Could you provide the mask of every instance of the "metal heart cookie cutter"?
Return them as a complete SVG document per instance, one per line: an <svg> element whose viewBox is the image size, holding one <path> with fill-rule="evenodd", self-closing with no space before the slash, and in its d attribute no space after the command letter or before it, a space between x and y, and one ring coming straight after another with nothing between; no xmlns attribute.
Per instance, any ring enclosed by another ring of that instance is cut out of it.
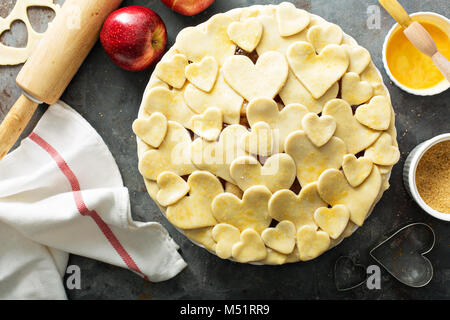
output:
<svg viewBox="0 0 450 320"><path fill-rule="evenodd" d="M370 251L370 256L374 259L387 271L396 279L406 285L417 288L427 285L433 277L433 267L430 261L424 255L430 252L434 246L435 242L435 234L432 228L428 224L422 223L412 223L398 230Z"/></svg>

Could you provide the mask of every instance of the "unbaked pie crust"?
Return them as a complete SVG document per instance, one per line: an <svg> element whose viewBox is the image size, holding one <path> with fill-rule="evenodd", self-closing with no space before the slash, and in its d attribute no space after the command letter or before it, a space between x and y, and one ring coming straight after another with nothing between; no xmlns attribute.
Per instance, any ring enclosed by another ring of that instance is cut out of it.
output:
<svg viewBox="0 0 450 320"><path fill-rule="evenodd" d="M144 178L148 192L171 223L195 243L223 258L245 263L266 264L281 264L314 259L353 233L365 220L388 187L391 170L400 157L396 139L395 118L388 92L367 50L361 47L338 26L287 3L276 5L260 5L236 9L214 16L203 24L181 30L175 44L158 64L145 91L138 118L132 126L138 141L139 169Z"/></svg>

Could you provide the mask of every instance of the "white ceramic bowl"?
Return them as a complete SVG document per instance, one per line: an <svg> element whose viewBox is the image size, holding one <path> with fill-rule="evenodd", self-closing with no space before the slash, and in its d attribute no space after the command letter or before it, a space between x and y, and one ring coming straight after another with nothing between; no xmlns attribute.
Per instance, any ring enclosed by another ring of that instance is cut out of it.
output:
<svg viewBox="0 0 450 320"><path fill-rule="evenodd" d="M446 133L437 136L422 143L418 145L411 151L406 160L404 165L403 174L403 180L406 188L408 192L411 196L422 209L432 216L441 220L450 221L450 213L443 213L436 210L427 205L424 201L420 196L417 188L415 179L416 177L416 170L419 162L425 152L430 148L440 142L450 140L450 133Z"/></svg>
<svg viewBox="0 0 450 320"><path fill-rule="evenodd" d="M382 56L384 67L387 73L390 78L398 87L407 92L415 95L426 96L435 95L440 93L446 90L450 87L450 82L444 79L439 83L432 87L424 89L415 89L409 88L399 82L392 74L387 63L386 54L387 44L393 33L401 27L397 22L390 30L387 35L384 42ZM410 15L410 16L415 17L415 16L420 17L421 20L428 21L431 23L437 24L448 34L450 34L450 20L443 16L436 13L430 12L418 12Z"/></svg>

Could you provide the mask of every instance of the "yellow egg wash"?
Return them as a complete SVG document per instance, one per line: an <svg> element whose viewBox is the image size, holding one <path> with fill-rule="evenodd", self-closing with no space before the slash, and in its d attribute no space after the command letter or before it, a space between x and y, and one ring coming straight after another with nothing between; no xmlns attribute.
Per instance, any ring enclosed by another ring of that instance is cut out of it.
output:
<svg viewBox="0 0 450 320"><path fill-rule="evenodd" d="M386 50L386 57L389 68L392 74L399 82L407 87L414 89L424 89L433 87L445 78L434 64L431 58L421 52L413 46L403 33L404 28L398 28L391 36L388 42ZM427 21L422 21L411 17L421 23L424 28L429 32L436 44L438 49L446 58L450 59L450 45L449 36L441 29L435 25Z"/></svg>

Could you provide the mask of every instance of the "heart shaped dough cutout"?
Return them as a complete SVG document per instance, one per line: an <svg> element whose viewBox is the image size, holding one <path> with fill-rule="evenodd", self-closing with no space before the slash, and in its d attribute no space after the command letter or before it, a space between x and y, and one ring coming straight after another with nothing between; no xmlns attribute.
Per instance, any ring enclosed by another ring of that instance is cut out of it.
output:
<svg viewBox="0 0 450 320"><path fill-rule="evenodd" d="M365 157L356 158L353 154L347 154L344 158L342 166L344 174L347 180L352 187L356 187L360 185L370 175L373 166L373 162L369 158Z"/></svg>
<svg viewBox="0 0 450 320"><path fill-rule="evenodd" d="M188 61L185 55L181 54L176 54L169 59L165 61L160 62L155 69L155 73L157 77L171 86L177 89L182 88L186 80L185 73L185 69L188 65Z"/></svg>
<svg viewBox="0 0 450 320"><path fill-rule="evenodd" d="M219 14L214 16L203 26L184 28L178 35L175 44L175 48L186 56L190 62L199 62L206 56L213 56L219 65L223 65L225 59L230 56L234 55L236 47L233 42L229 39L227 31L228 27L233 21L233 19L223 14Z"/></svg>
<svg viewBox="0 0 450 320"><path fill-rule="evenodd" d="M239 198L242 198L243 194L243 191L236 185L227 181L225 181L225 192L231 193L235 195Z"/></svg>
<svg viewBox="0 0 450 320"><path fill-rule="evenodd" d="M283 102L286 106L290 104L298 103L306 107L309 111L317 114L321 112L326 102L337 97L339 90L339 83L337 82L321 97L318 99L313 98L311 94L295 76L290 70L287 81L282 89L279 94Z"/></svg>
<svg viewBox="0 0 450 320"><path fill-rule="evenodd" d="M184 92L184 97L187 105L198 114L203 113L208 107L213 106L217 107L222 110L223 117L223 121L228 124L238 124L240 120L240 112L244 99L229 86L225 81L221 72L220 71L217 80L213 88L209 93L199 89L192 84L188 84Z"/></svg>
<svg viewBox="0 0 450 320"><path fill-rule="evenodd" d="M276 13L278 24L279 34L284 37L291 36L300 32L308 26L310 22L310 17L309 13L304 10L298 9L291 3L287 2L284 2L277 6Z"/></svg>
<svg viewBox="0 0 450 320"><path fill-rule="evenodd" d="M149 119L137 119L133 122L132 129L135 134L147 144L154 148L158 148L161 144L166 136L167 130L167 119L161 112L156 112L151 115Z"/></svg>
<svg viewBox="0 0 450 320"><path fill-rule="evenodd" d="M218 141L210 142L204 140L200 138L195 139L191 146L192 162L200 169L209 171L229 182L235 183L230 174L230 165L237 157L249 155L244 149L239 148L239 143L243 135L248 132L244 126L235 124L237 125L227 126L220 134Z"/></svg>
<svg viewBox="0 0 450 320"><path fill-rule="evenodd" d="M379 194L382 180L378 168L374 165L372 171L366 180L362 184L355 188L350 185L341 171L334 169L327 170L319 177L318 188L320 196L328 203L333 206L341 204L346 206L350 211L350 220L359 226L361 226Z"/></svg>
<svg viewBox="0 0 450 320"><path fill-rule="evenodd" d="M259 43L263 32L263 27L260 21L254 18L241 22L234 22L230 24L228 28L228 32L229 38L241 48L248 52L253 52Z"/></svg>
<svg viewBox="0 0 450 320"><path fill-rule="evenodd" d="M334 135L344 141L347 148L348 153L356 154L368 147L380 136L381 132L373 130L361 124L355 119L350 105L345 101L341 99L333 99L326 104L323 110L322 114L332 116L335 120L337 125Z"/></svg>
<svg viewBox="0 0 450 320"><path fill-rule="evenodd" d="M308 113L302 120L302 125L303 129L308 137L315 146L320 147L326 144L330 140L334 133L336 129L336 123L334 119L330 116L326 115L319 117L314 113Z"/></svg>
<svg viewBox="0 0 450 320"><path fill-rule="evenodd" d="M316 228L318 228L314 221L313 215L316 209L317 209L328 205L320 198L317 188L317 183L311 183L302 188L299 194L297 195L290 190L282 190L275 192L269 202L269 213L271 217L278 221L288 220L294 223L296 229L306 225Z"/></svg>
<svg viewBox="0 0 450 320"><path fill-rule="evenodd" d="M309 91L315 99L319 99L338 81L347 70L349 63L349 59L345 49L333 44L326 46L317 56L313 47L307 42L300 41L294 43L288 48L287 55L288 61L291 68L295 75Z"/></svg>
<svg viewBox="0 0 450 320"><path fill-rule="evenodd" d="M367 126L372 129L377 130L388 130L391 120L391 104L389 98L385 96L374 96L368 104L362 105L357 108L355 114L355 118L362 124Z"/></svg>
<svg viewBox="0 0 450 320"><path fill-rule="evenodd" d="M197 243L202 245L207 249L214 252L215 251L216 243L213 239L212 235L212 231L213 227L204 227L206 228L190 229L183 230L184 234L195 243Z"/></svg>
<svg viewBox="0 0 450 320"><path fill-rule="evenodd" d="M267 52L271 51L275 51L279 52L285 56L287 48L294 42L297 41L306 41L306 29L294 35L288 37L284 37L279 34L278 23L276 17L259 15L257 18L263 25L264 31L259 44L256 49L259 56Z"/></svg>
<svg viewBox="0 0 450 320"><path fill-rule="evenodd" d="M302 226L297 232L297 245L299 253L300 260L305 261L311 260L317 257L323 253L329 248L330 244L330 239L327 233L323 231L316 231L316 229L310 226Z"/></svg>
<svg viewBox="0 0 450 320"><path fill-rule="evenodd" d="M297 179L302 187L317 180L324 171L330 168L340 169L343 159L343 158L346 153L346 148L344 143L340 138L332 137L327 143L320 147L315 146L309 139L304 131L300 130L292 133L287 137L285 145L286 153L290 155L295 161L297 173Z"/></svg>
<svg viewBox="0 0 450 320"><path fill-rule="evenodd" d="M342 77L341 88L341 92L342 98L346 101L351 105L359 105L363 103L368 101L373 95L373 89L369 82L361 81L360 76L356 73L351 72L346 74Z"/></svg>
<svg viewBox="0 0 450 320"><path fill-rule="evenodd" d="M267 251L267 255L265 259L260 261L266 265L281 265L287 262L288 256L288 255L283 254L271 249L266 247Z"/></svg>
<svg viewBox="0 0 450 320"><path fill-rule="evenodd" d="M240 235L240 241L232 246L232 255L235 260L242 263L252 262L261 260L265 259L267 255L267 251L263 241L260 236L255 230L248 228L243 231Z"/></svg>
<svg viewBox="0 0 450 320"><path fill-rule="evenodd" d="M267 159L263 167L258 160L250 156L239 157L232 162L230 169L230 175L239 187L244 191L253 186L258 185L264 185L272 192L282 189L289 189L293 183L296 175L296 169L294 161L289 155L282 153L276 154Z"/></svg>
<svg viewBox="0 0 450 320"><path fill-rule="evenodd" d="M365 157L373 161L375 164L387 166L396 164L400 158L400 153L398 147L393 145L392 137L388 133L383 133L374 144L367 149L364 154Z"/></svg>
<svg viewBox="0 0 450 320"><path fill-rule="evenodd" d="M331 208L322 207L317 209L314 214L314 219L318 226L329 235L331 239L336 239L342 234L346 227L348 223L350 217L350 213L347 207L343 205L337 205Z"/></svg>
<svg viewBox="0 0 450 320"><path fill-rule="evenodd" d="M231 224L241 230L248 228L251 228L260 233L269 226L272 220L268 213L268 202L272 194L265 186L253 186L245 191L242 200L238 198L234 195L229 193L224 193L217 196L212 203L212 209L215 218L220 222Z"/></svg>
<svg viewBox="0 0 450 320"><path fill-rule="evenodd" d="M326 46L331 44L340 45L343 39L343 32L341 28L337 25L330 23L326 23L312 27L308 30L307 37L308 41L312 44L319 54Z"/></svg>
<svg viewBox="0 0 450 320"><path fill-rule="evenodd" d="M143 104L144 110L151 115L155 112L160 112L170 121L175 121L177 122L186 128L190 128L190 120L195 114L186 104L183 97L183 91L179 90L172 90L162 87L155 87L148 92L144 97Z"/></svg>
<svg viewBox="0 0 450 320"><path fill-rule="evenodd" d="M194 133L208 141L215 141L219 136L222 129L223 119L221 110L215 107L209 107L204 113L200 115L196 115L191 118L191 127Z"/></svg>
<svg viewBox="0 0 450 320"><path fill-rule="evenodd" d="M344 47L348 54L350 59L349 69L346 71L361 74L367 67L371 61L371 56L368 50L362 47L357 45L353 45L343 44L342 47Z"/></svg>
<svg viewBox="0 0 450 320"><path fill-rule="evenodd" d="M217 61L212 56L207 56L202 59L199 63L192 63L187 66L185 70L185 75L188 80L195 86L200 89L206 92L210 92L214 86L219 72L219 67Z"/></svg>
<svg viewBox="0 0 450 320"><path fill-rule="evenodd" d="M189 194L175 204L168 207L166 213L167 219L174 225L182 229L193 229L217 225L217 222L212 213L211 206L212 200L218 195L224 192L222 185L218 179L210 173L205 171L196 171L190 175L187 182L190 189Z"/></svg>
<svg viewBox="0 0 450 320"><path fill-rule="evenodd" d="M266 98L256 98L249 102L246 111L248 123L253 127L258 122L264 122L268 124L273 131L278 132L274 135L279 138L277 144L279 153L284 151L284 145L286 138L291 132L302 129L302 118L309 112L305 106L298 104L293 104L287 105L280 111L277 104L274 100Z"/></svg>
<svg viewBox="0 0 450 320"><path fill-rule="evenodd" d="M239 242L240 238L240 231L235 227L231 225L224 223L216 224L212 230L212 235L215 242L216 242L215 251L218 256L223 259L229 259L232 255L232 249L233 245Z"/></svg>
<svg viewBox="0 0 450 320"><path fill-rule="evenodd" d="M288 65L283 54L273 51L267 52L260 56L255 65L247 56L239 55L229 57L226 61L223 67L224 80L237 92L248 101L258 97L267 97L272 99L276 96L287 80L288 72Z"/></svg>
<svg viewBox="0 0 450 320"><path fill-rule="evenodd" d="M166 207L175 203L185 196L189 191L189 186L183 178L172 172L166 171L158 175L157 179L157 183L159 190L157 194L156 199L159 204Z"/></svg>
<svg viewBox="0 0 450 320"><path fill-rule="evenodd" d="M249 153L264 156L269 156L274 153L281 148L278 146L279 136L278 138L279 132L272 130L269 124L261 121L256 123L252 126L251 131L244 134L241 139L241 147Z"/></svg>
<svg viewBox="0 0 450 320"><path fill-rule="evenodd" d="M186 129L176 122L169 121L166 137L158 149L152 149L145 152L139 162L139 171L146 179L153 180L157 180L158 175L165 171L170 171L180 176L189 174L196 170L196 168L191 161L191 150L190 152L191 139L190 135Z"/></svg>
<svg viewBox="0 0 450 320"><path fill-rule="evenodd" d="M291 221L285 220L280 222L279 222L275 228L268 228L264 230L261 236L266 246L271 248L276 251L285 254L290 254L293 250L295 246L296 234L296 229L294 224Z"/></svg>

